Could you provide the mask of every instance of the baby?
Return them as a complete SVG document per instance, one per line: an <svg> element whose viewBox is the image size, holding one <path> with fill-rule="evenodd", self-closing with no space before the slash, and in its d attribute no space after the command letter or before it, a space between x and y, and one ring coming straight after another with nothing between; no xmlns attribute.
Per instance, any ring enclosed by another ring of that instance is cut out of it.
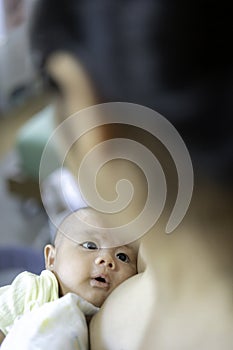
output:
<svg viewBox="0 0 233 350"><path fill-rule="evenodd" d="M89 208L84 208L70 214L63 220L57 231L54 244L46 245L44 250L46 270L42 271L40 276L25 272L18 275L11 285L0 288L0 318L1 342L4 341L1 349L10 349L17 338L18 327L20 328L21 340L27 337L27 331L22 338L22 329L29 327L35 327L35 333L41 333L42 342L49 336L54 338L53 332L56 328L56 336L61 333L58 329L59 325L65 329L64 340L67 336L69 346L60 340L54 348L84 349L88 347L87 336L87 325L85 320L95 314L108 296L119 284L137 273L137 244L132 244L112 247L109 236L103 228L103 222L95 211ZM77 344L73 346L68 334L68 325L72 323L70 333ZM17 344L17 349L26 349L29 344Z"/></svg>

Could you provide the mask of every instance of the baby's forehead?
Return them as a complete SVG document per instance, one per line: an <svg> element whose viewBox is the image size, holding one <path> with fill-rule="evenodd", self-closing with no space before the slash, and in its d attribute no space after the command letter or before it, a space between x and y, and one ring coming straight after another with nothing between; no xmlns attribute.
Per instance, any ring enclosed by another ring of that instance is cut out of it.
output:
<svg viewBox="0 0 233 350"><path fill-rule="evenodd" d="M117 244L117 240L109 234L109 230L107 227L106 222L101 215L89 209L85 209L74 212L68 215L63 221L59 227L59 231L65 236L70 239L78 243L80 243L88 240L92 240L98 243L103 246L107 244L107 246L112 246Z"/></svg>
<svg viewBox="0 0 233 350"><path fill-rule="evenodd" d="M60 233L61 233L66 237L71 240L78 243L82 243L89 240L93 241L99 245L97 246L104 248L121 247L125 247L130 250L136 250L135 245L127 244L122 244L122 241L116 235L110 234L110 231L108 227L109 222L106 221L104 217L94 211L90 209L85 208L76 212L71 213L64 219L59 228Z"/></svg>
<svg viewBox="0 0 233 350"><path fill-rule="evenodd" d="M100 215L88 209L83 209L72 213L67 216L60 225L59 229L61 230L77 232L77 233L85 231L91 231L93 232L97 230L102 230L107 227Z"/></svg>

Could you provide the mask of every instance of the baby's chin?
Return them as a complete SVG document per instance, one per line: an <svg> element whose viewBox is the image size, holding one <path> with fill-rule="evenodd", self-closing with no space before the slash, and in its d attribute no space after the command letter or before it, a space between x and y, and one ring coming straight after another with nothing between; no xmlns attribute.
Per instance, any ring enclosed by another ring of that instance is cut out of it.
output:
<svg viewBox="0 0 233 350"><path fill-rule="evenodd" d="M103 295L101 292L102 291L96 291L98 292L91 295L87 295L89 294L83 295L77 294L88 302L96 307L100 308L103 304L107 298L110 293L108 293Z"/></svg>
<svg viewBox="0 0 233 350"><path fill-rule="evenodd" d="M99 308L102 306L105 301L107 297L103 297L105 298L90 298L90 300L87 300L86 298L86 300L92 304L93 305Z"/></svg>

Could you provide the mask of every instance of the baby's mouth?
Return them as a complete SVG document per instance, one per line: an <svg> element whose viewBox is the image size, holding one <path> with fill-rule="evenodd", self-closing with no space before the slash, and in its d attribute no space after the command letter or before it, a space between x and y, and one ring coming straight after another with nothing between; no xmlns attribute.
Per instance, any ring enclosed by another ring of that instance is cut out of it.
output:
<svg viewBox="0 0 233 350"><path fill-rule="evenodd" d="M108 289L110 286L110 282L107 276L101 274L91 278L91 286L95 287L100 288Z"/></svg>
<svg viewBox="0 0 233 350"><path fill-rule="evenodd" d="M95 280L101 282L106 283L106 282L105 278L101 277L96 277Z"/></svg>

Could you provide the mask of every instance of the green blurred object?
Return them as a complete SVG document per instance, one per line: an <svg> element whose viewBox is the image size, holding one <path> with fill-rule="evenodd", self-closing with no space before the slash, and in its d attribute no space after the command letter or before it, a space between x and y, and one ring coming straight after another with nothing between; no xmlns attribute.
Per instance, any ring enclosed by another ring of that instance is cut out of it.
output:
<svg viewBox="0 0 233 350"><path fill-rule="evenodd" d="M20 161L21 172L27 177L38 181L39 179L40 160L45 146L55 128L54 119L54 108L51 104L35 115L22 127L20 129L17 135L16 142L16 148L19 155ZM44 172L48 175L60 166L59 158L58 153L55 146L50 144L47 152L51 152L50 162L46 164L47 168Z"/></svg>

